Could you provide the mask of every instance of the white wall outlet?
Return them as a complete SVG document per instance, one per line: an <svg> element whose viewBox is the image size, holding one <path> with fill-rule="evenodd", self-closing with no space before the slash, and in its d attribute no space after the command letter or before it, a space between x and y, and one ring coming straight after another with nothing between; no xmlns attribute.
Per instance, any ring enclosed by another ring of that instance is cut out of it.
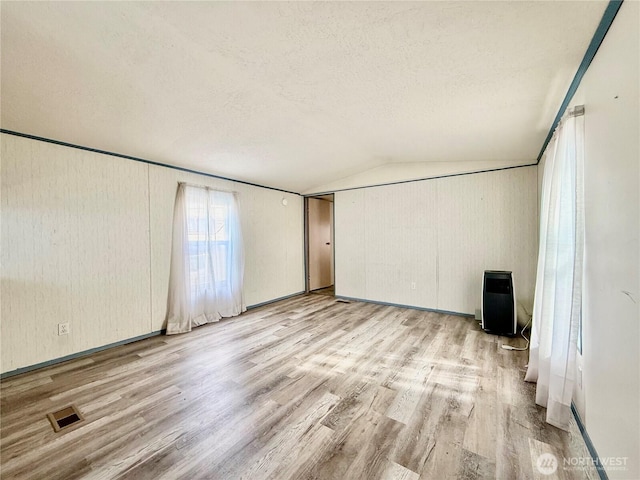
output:
<svg viewBox="0 0 640 480"><path fill-rule="evenodd" d="M411 290L416 290L416 282L411 282Z"/></svg>
<svg viewBox="0 0 640 480"><path fill-rule="evenodd" d="M68 323L61 323L59 324L58 325L58 335L66 335L70 333L70 324Z"/></svg>

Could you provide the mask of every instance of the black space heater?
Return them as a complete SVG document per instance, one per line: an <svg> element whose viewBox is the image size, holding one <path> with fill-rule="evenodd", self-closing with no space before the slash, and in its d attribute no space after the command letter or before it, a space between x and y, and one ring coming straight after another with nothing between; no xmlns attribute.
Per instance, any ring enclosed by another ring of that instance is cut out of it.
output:
<svg viewBox="0 0 640 480"><path fill-rule="evenodd" d="M512 271L498 271L488 270L484 272L482 295L482 329L489 333L493 334L509 336L515 335L517 330L517 316L516 301Z"/></svg>

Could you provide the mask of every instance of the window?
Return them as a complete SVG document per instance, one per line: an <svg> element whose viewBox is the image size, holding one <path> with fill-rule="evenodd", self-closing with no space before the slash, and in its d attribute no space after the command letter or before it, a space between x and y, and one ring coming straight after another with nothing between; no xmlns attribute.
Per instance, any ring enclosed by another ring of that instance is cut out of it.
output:
<svg viewBox="0 0 640 480"><path fill-rule="evenodd" d="M180 184L176 198L168 312L167 317L167 333L190 331L191 327L218 320L222 317L234 316L245 310L242 292L244 260L236 193Z"/></svg>
<svg viewBox="0 0 640 480"><path fill-rule="evenodd" d="M230 282L231 273L228 258L230 251L229 219L230 211L227 197L232 194L225 192L208 191L206 196L195 190L190 188L187 192L187 234L190 269L190 284L193 295L219 287L223 287Z"/></svg>

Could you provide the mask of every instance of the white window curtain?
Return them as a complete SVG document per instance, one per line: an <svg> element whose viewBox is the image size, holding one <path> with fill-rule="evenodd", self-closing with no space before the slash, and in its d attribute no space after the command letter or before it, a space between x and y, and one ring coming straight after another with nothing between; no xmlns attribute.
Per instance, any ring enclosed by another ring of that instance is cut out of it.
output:
<svg viewBox="0 0 640 480"><path fill-rule="evenodd" d="M237 200L237 194L180 183L177 191L174 214L173 238L167 316L167 334L188 332L195 326L217 321L221 318L235 316L246 310L243 298L244 255Z"/></svg>
<svg viewBox="0 0 640 480"><path fill-rule="evenodd" d="M570 422L572 396L576 375L576 355L581 309L584 241L584 205L583 182L584 147L584 117L567 114L561 121L545 152L541 205L539 251L534 303L531 345L526 381L536 382L536 403L547 408L546 421L554 426L567 430Z"/></svg>

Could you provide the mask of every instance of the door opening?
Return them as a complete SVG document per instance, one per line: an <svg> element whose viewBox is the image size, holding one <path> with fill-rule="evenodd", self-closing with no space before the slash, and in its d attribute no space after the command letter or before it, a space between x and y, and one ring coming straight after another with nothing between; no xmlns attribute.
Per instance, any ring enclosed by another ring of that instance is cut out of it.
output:
<svg viewBox="0 0 640 480"><path fill-rule="evenodd" d="M306 240L306 292L335 296L334 268L334 194L330 194L314 197L305 197Z"/></svg>

